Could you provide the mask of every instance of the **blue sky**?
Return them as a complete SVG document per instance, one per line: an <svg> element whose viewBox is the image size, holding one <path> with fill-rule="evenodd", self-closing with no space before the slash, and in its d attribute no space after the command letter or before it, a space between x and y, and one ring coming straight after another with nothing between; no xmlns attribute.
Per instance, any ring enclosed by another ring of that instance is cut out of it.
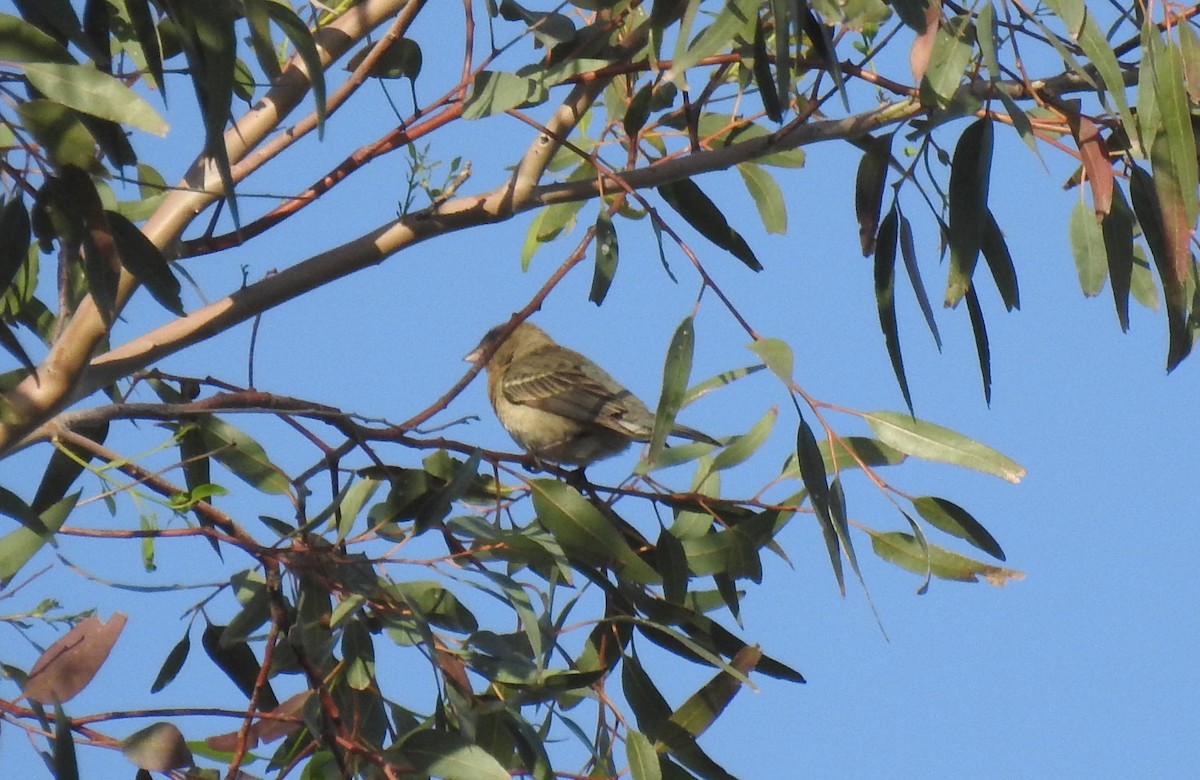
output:
<svg viewBox="0 0 1200 780"><path fill-rule="evenodd" d="M744 691L703 740L710 754L739 777L1172 777L1194 771L1200 751L1191 735L1200 721L1200 594L1192 570L1200 545L1194 499L1196 358L1165 376L1166 331L1163 316L1135 306L1130 334L1119 333L1108 288L1095 300L1081 296L1066 235L1067 217L1078 193L1060 188L1074 164L1045 148L1048 172L1011 132L999 127L990 202L1012 251L1021 285L1022 311L1006 314L993 290L983 294L995 376L991 409L983 402L966 310L937 310L945 348L938 354L907 288L900 287L900 327L917 415L998 447L1029 470L1020 486L944 466L910 462L884 475L912 495L938 494L965 506L995 535L1024 579L1001 589L935 581L926 596L914 594L920 579L875 558L864 534L855 539L867 584L888 636L885 640L858 585L839 598L819 533L809 514L797 516L781 537L793 567L769 557L765 582L745 598L742 635L806 674L805 687L759 678L760 692ZM332 403L365 415L399 421L427 405L463 373L462 357L486 329L520 307L569 252L581 231L542 248L523 275L518 259L528 218L430 241L266 315L259 336L255 378L260 389ZM870 261L859 256L852 181L859 153L844 143L809 148L806 168L776 171L788 203L789 234L767 237L736 173L711 174L697 180L747 238L766 268L756 275L685 228L681 232L760 334L786 339L795 350L797 382L818 399L865 411L904 408L877 328ZM567 345L585 352L649 402L657 397L663 355L676 323L689 312L699 285L679 252L667 253L680 284L663 274L648 224L617 221L622 260L610 298L599 309L586 301L591 264L585 263L557 289L535 320ZM344 184L273 236L185 265L211 298L238 287L244 265L251 281L391 219L403 193L404 155L397 152ZM166 651L183 632L175 617L200 596L193 591L166 608L148 597L121 595L121 608L135 616L109 665L72 707L88 713L127 699L140 705ZM780 420L766 448L724 483L732 495L773 476L794 443L794 417L783 390L765 372L698 402L682 419L717 436L745 431L771 404L780 406ZM242 193L293 191L390 126L384 101L364 101L332 119L324 147L307 140L279 165L241 187ZM69 541L62 549L99 574L149 586L219 579L218 563L204 543L160 543L158 572L143 573L136 544ZM451 127L433 139L432 157L471 159L475 173L463 192L490 190L530 136L516 120L500 117ZM709 296L697 317L696 378L752 362L745 335ZM163 362L164 369L243 382L249 327L241 327ZM71 609L109 598L60 566L1 608L5 614L29 607L49 591ZM482 420L455 434L485 447L512 448L476 382L442 418L478 413ZM198 658L156 706L240 701L230 685L202 676ZM851 518L876 528L903 530L904 523L865 480L852 476L845 481ZM928 220L911 192L904 194L926 282L935 301L946 276ZM709 675L646 649L646 664L677 704ZM16 777L37 777L41 766L16 728L0 730L0 756ZM457 75L452 53L427 50L418 95L441 93L439 66ZM184 170L174 137L150 154L170 182ZM116 341L165 315L139 299ZM306 467L317 455L280 438L282 465ZM632 452L591 472L593 478L618 480L634 465ZM5 659L28 665L33 652L11 633L2 639ZM185 83L176 81L170 121L186 128ZM106 528L136 522L136 516L95 511L94 523ZM112 765L110 756L83 751L84 776ZM833 417L841 433L863 433L855 418ZM932 530L930 540L968 552ZM14 461L33 478L33 457ZM418 38L438 21L430 17L416 28ZM236 508L252 518L258 501Z"/></svg>

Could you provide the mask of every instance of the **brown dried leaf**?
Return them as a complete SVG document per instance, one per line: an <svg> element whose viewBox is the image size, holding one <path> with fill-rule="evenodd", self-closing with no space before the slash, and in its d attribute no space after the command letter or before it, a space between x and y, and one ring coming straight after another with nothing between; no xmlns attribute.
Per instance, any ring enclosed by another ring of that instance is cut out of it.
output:
<svg viewBox="0 0 1200 780"><path fill-rule="evenodd" d="M117 611L106 624L93 615L78 624L47 649L33 666L23 692L29 699L43 703L67 702L87 686L105 661L126 623L127 616Z"/></svg>
<svg viewBox="0 0 1200 780"><path fill-rule="evenodd" d="M1098 217L1105 217L1111 210L1114 182L1114 175L1106 144L1097 125L1089 119L1078 114L1072 114L1068 119L1069 126L1079 148L1083 169L1092 191L1094 209Z"/></svg>
<svg viewBox="0 0 1200 780"><path fill-rule="evenodd" d="M917 36L910 51L910 64L915 84L921 82L927 69L939 28L941 19L941 0L933 0L925 7L925 30Z"/></svg>

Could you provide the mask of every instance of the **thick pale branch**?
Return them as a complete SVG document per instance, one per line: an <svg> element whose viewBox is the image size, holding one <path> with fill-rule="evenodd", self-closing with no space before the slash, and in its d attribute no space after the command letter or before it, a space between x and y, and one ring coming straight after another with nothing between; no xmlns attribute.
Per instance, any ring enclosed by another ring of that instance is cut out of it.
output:
<svg viewBox="0 0 1200 780"><path fill-rule="evenodd" d="M0 426L0 454L8 449L79 394L72 392L95 350L108 331L90 296L84 300L36 372L3 397L7 424ZM310 81L297 56L262 100L235 123L224 135L231 163L236 163L266 138L309 92ZM164 252L175 243L192 219L224 194L214 165L204 156L197 160L184 178L184 187L171 192L143 229L147 237ZM324 63L332 62L379 25L416 0L365 0L313 35ZM122 272L116 299L118 313L137 287L135 279L127 272Z"/></svg>

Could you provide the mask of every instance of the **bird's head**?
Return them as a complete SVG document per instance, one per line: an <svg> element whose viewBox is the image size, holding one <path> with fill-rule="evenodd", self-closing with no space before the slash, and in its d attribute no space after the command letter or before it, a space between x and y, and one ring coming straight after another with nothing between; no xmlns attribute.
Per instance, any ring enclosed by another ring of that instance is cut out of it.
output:
<svg viewBox="0 0 1200 780"><path fill-rule="evenodd" d="M510 331L510 325L506 322L489 330L474 349L465 356L464 360L478 365L490 354L487 365L505 365L514 358L547 344L552 344L553 340L540 328L528 322L522 322Z"/></svg>

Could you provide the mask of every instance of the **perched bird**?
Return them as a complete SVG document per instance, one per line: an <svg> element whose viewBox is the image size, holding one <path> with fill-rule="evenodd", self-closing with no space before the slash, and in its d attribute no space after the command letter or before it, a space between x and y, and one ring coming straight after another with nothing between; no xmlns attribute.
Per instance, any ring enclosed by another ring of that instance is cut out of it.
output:
<svg viewBox="0 0 1200 780"><path fill-rule="evenodd" d="M554 463L583 466L624 451L633 441L649 442L656 418L645 404L584 355L555 343L543 330L528 322L519 325L496 348L486 365L488 397L500 422L520 447L537 458ZM465 360L478 364L487 350L502 338L503 325L491 329ZM719 441L686 426L674 425L670 434L719 446Z"/></svg>

